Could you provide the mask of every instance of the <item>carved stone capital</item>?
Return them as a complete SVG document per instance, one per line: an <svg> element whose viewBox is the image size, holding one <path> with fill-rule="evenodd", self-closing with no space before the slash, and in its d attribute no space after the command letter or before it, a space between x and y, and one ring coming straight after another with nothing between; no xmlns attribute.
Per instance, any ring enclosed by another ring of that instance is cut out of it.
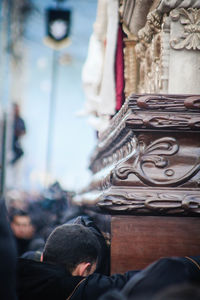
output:
<svg viewBox="0 0 200 300"><path fill-rule="evenodd" d="M172 21L176 22L179 21L183 28L183 31L181 35L176 38L171 40L170 44L172 48L178 50L182 49L193 50L200 50L200 9L194 8L190 8L186 9L184 8L180 8L178 9L172 10L170 14Z"/></svg>

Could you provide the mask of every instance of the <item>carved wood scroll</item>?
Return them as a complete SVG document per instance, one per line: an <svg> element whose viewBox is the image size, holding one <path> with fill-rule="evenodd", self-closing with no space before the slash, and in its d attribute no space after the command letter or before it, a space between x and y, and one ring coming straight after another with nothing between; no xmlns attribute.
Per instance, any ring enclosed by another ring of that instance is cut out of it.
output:
<svg viewBox="0 0 200 300"><path fill-rule="evenodd" d="M79 200L84 202L87 205L93 205L110 213L127 214L176 214L191 215L200 213L200 95L157 95L147 94L145 95L133 95L128 98L121 110L113 119L109 128L101 137L92 158L90 167L93 173L93 179L90 185L82 195L79 195Z"/></svg>

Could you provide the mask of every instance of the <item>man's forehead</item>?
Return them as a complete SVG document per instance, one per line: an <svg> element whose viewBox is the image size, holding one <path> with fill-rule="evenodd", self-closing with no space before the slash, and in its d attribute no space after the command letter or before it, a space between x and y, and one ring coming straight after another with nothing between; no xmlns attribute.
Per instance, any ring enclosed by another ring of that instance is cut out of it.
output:
<svg viewBox="0 0 200 300"><path fill-rule="evenodd" d="M16 215L15 217L14 215L14 220L15 222L24 223L30 222L30 217L28 216L24 216Z"/></svg>

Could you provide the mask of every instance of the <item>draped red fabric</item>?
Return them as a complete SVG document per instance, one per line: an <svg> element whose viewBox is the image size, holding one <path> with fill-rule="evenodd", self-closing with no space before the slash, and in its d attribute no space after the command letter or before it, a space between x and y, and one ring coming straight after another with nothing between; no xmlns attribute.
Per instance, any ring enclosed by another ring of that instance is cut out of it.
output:
<svg viewBox="0 0 200 300"><path fill-rule="evenodd" d="M116 89L116 109L117 111L120 110L120 109L123 104L125 99L124 92L124 64L123 45L123 33L121 24L119 24L118 30L117 45L116 50L115 67L115 71Z"/></svg>

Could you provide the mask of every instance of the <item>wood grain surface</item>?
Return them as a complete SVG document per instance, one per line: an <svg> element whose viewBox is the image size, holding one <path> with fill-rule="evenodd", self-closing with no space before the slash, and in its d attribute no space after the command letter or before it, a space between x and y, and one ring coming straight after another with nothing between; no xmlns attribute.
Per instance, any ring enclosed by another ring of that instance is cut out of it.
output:
<svg viewBox="0 0 200 300"><path fill-rule="evenodd" d="M200 255L200 218L196 217L184 217L134 216L113 216L111 220L111 273L123 273L129 270L137 270L145 267L152 262L162 257L171 256L181 256Z"/></svg>

